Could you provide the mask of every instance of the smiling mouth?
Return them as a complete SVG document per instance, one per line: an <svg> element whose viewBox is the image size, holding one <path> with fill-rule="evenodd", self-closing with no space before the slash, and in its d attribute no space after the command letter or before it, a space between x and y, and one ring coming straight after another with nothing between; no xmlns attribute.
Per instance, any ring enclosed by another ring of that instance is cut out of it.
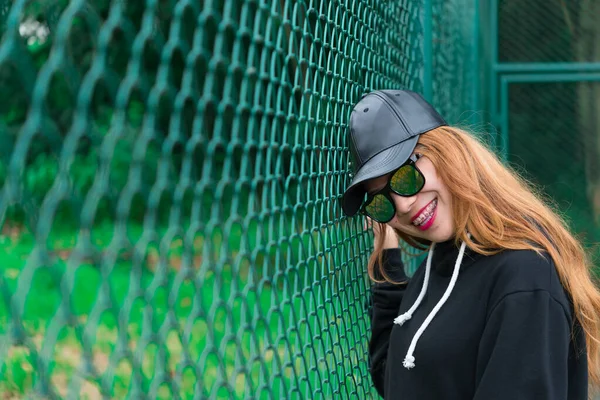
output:
<svg viewBox="0 0 600 400"><path fill-rule="evenodd" d="M425 226L434 216L438 201L437 198L432 201L425 207L421 210L419 214L413 218L412 223L415 227Z"/></svg>

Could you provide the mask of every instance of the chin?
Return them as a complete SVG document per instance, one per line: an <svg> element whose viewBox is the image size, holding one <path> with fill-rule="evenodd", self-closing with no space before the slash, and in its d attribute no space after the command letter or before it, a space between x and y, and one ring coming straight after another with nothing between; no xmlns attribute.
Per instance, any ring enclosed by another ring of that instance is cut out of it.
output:
<svg viewBox="0 0 600 400"><path fill-rule="evenodd" d="M438 229L432 229L431 232L423 232L426 239L435 242L444 242L452 239L455 235L454 229L452 229L449 227L443 227L437 226L439 227L433 227Z"/></svg>

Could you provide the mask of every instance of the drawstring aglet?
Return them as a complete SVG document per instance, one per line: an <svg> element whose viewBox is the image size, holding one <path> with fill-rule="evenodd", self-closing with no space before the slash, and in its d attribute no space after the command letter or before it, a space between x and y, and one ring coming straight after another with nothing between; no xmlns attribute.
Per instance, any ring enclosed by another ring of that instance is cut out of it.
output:
<svg viewBox="0 0 600 400"><path fill-rule="evenodd" d="M414 356L407 355L404 361L403 360L403 365L406 369L410 369L415 367L414 360L415 362L415 360Z"/></svg>
<svg viewBox="0 0 600 400"><path fill-rule="evenodd" d="M394 319L394 323L400 325L401 327L404 323L412 318L412 315L409 313L405 313L399 316Z"/></svg>

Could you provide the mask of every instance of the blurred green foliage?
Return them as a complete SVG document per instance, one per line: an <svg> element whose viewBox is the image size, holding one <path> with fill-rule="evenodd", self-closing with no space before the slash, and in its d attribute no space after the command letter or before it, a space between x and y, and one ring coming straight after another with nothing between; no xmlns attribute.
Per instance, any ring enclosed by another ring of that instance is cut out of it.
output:
<svg viewBox="0 0 600 400"><path fill-rule="evenodd" d="M141 221L148 204L151 189L156 180L158 167L161 163L167 175L162 178L176 182L182 167L184 138L165 150L173 104L172 88L166 87L163 96L153 104L146 94L159 73L159 50L164 44L173 14L172 2L160 1L157 10L155 27L140 58L143 74L141 81L145 84L135 89L125 102L118 102L114 84L125 76L132 46L132 32L139 30L144 12L144 2L124 1L115 3L126 17L127 23L115 29L107 47L105 77L93 89L88 110L82 111L82 97L83 77L90 72L91 61L99 52L98 25L106 22L111 11L111 2L107 0L86 1L69 24L69 31L61 48L67 57L59 68L55 68L43 99L42 130L29 145L22 175L23 202L18 202L8 209L7 218L13 221L27 222L32 229L36 220L22 221L25 214L20 208L26 203L29 210L37 210L56 181L61 168L60 160L69 162L68 178L73 190L70 206L75 209L67 215L59 213L56 217L63 223L79 214L88 193L102 168L108 167L110 178L103 204L97 211L95 219L114 218L114 210L132 171L142 171L138 195L133 198L131 218ZM31 25L33 32L21 35L20 50L24 58L19 66L4 62L0 67L0 97L11 100L0 103L0 184L4 184L10 171L8 162L23 131L34 96L23 88L33 84L35 77L50 69L49 62L52 52L58 49L54 44L58 37L59 18L69 18L65 12L69 2L65 0L29 1L21 18L21 26ZM71 159L64 157L65 139L73 128L76 112L83 113L78 118L84 118L84 131L79 137ZM183 69L183 57L174 57L169 73L178 75L180 83ZM159 215L164 215L173 199L169 198L161 202ZM183 116L185 125L192 126L193 112ZM48 36L35 34L35 26L47 29ZM116 143L109 154L104 147L109 142ZM23 69L22 65L35 66L35 70ZM196 166L203 164L203 158L196 158Z"/></svg>

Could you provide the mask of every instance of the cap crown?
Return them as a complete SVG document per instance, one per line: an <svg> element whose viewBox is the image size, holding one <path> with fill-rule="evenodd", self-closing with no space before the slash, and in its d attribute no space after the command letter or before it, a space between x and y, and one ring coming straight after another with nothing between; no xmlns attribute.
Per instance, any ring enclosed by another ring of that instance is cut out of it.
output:
<svg viewBox="0 0 600 400"><path fill-rule="evenodd" d="M349 126L349 143L353 164L354 172L358 171L366 162L379 153L391 147L437 127L441 125L446 125L445 121L432 106L428 104L420 94L406 90L381 90L368 93L356 104L351 114Z"/></svg>

